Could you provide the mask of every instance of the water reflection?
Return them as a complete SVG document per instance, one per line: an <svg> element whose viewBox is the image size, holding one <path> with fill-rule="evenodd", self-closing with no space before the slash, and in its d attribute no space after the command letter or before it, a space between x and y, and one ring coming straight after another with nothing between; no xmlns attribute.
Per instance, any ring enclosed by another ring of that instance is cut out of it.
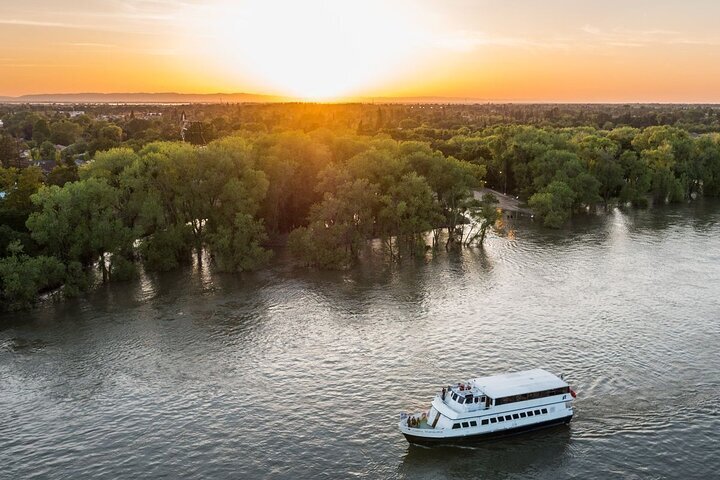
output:
<svg viewBox="0 0 720 480"><path fill-rule="evenodd" d="M634 477L711 477L720 466L720 453L714 440L720 425L718 386L720 330L720 207L668 207L672 218L657 220L662 212L615 210L606 216L581 218L564 231L548 231L529 221L516 220L516 238L490 236L484 248L430 252L426 257L391 266L380 256L366 258L357 268L339 273L294 268L280 249L271 268L256 273L232 275L217 273L209 263L169 273L142 273L138 281L113 284L69 302L43 304L38 310L0 317L0 403L8 414L0 422L0 463L7 478L133 477L292 478L606 478L609 472ZM575 417L570 426L485 443L469 448L419 448L410 446L395 428L398 411L425 408L438 386L484 374L535 367L564 374L579 393Z"/></svg>
<svg viewBox="0 0 720 480"><path fill-rule="evenodd" d="M516 436L482 442L472 446L425 447L410 445L398 470L399 476L405 478L466 478L501 479L513 477L527 478L534 477L555 478L566 458L571 455L571 427L564 425Z"/></svg>

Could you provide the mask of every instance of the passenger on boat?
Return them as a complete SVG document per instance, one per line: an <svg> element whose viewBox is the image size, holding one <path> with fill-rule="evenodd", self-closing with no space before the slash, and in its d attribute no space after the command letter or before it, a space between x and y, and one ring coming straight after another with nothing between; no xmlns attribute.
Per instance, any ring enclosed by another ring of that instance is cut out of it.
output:
<svg viewBox="0 0 720 480"><path fill-rule="evenodd" d="M442 389L441 398L444 402L446 394L446 390L444 387Z"/></svg>

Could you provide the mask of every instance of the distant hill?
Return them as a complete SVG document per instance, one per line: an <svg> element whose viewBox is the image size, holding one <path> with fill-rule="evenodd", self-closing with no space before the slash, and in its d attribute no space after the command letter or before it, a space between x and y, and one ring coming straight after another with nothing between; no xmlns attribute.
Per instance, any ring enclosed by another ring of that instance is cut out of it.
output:
<svg viewBox="0 0 720 480"><path fill-rule="evenodd" d="M36 94L13 97L0 97L0 102L7 103L258 103L295 101L292 98L268 95L241 93L188 94L169 92L165 93L84 93L62 94Z"/></svg>
<svg viewBox="0 0 720 480"><path fill-rule="evenodd" d="M130 103L147 104L170 103L268 103L305 101L297 98L248 93L228 93L194 94L167 92L165 93L80 93L36 94L24 95L16 97L0 96L0 103L65 103L69 104L92 103ZM487 100L453 97L350 97L336 100L329 103L402 103L413 104L486 103Z"/></svg>

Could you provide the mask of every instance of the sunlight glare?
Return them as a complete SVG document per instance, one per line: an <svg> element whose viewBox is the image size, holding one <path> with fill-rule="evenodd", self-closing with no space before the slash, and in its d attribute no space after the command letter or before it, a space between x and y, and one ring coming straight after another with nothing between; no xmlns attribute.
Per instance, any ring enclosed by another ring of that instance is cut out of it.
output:
<svg viewBox="0 0 720 480"><path fill-rule="evenodd" d="M421 17L410 5L394 4L373 0L359 2L342 0L334 1L312 0L300 2L269 0L215 8L209 25L212 48L229 73L249 73L255 78L280 94L297 96L309 100L328 100L351 94L396 72L399 66L419 57L422 49L423 33Z"/></svg>

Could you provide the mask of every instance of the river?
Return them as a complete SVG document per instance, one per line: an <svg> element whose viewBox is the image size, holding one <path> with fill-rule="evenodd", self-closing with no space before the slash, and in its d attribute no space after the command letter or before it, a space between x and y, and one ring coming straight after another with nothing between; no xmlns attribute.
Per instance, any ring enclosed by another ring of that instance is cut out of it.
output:
<svg viewBox="0 0 720 480"><path fill-rule="evenodd" d="M513 237L491 237L484 251L466 250L393 267L371 260L347 272L314 272L290 266L280 251L272 267L256 274L219 275L206 268L144 276L134 282L109 286L74 301L44 304L34 311L0 317L0 479L118 478L403 478L414 479L457 478L705 478L717 475L720 462L720 203L701 202L688 206L621 212L579 220L563 231L548 231L529 221L518 223ZM425 409L440 386L479 375L537 367L564 374L578 394L572 424L468 447L410 447L396 427L400 410Z"/></svg>

